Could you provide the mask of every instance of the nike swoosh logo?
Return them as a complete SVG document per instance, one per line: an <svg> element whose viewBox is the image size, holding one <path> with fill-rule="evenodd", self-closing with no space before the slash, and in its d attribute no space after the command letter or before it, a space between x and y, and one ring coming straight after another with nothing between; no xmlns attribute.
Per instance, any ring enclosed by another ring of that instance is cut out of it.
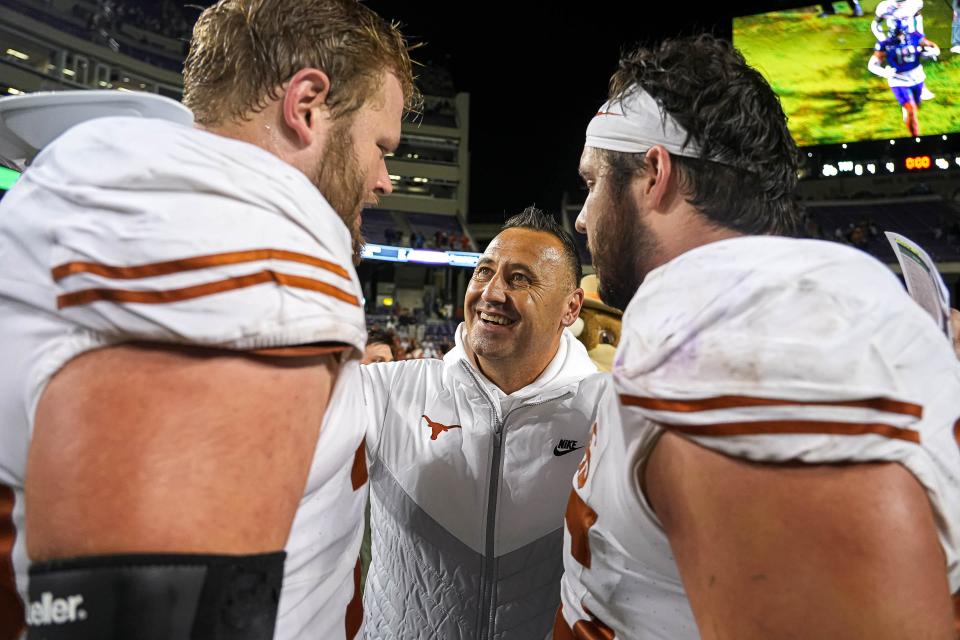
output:
<svg viewBox="0 0 960 640"><path fill-rule="evenodd" d="M555 448L553 452L555 456L561 456L583 448L583 446L576 447L572 448L565 448L561 449L558 444Z"/></svg>

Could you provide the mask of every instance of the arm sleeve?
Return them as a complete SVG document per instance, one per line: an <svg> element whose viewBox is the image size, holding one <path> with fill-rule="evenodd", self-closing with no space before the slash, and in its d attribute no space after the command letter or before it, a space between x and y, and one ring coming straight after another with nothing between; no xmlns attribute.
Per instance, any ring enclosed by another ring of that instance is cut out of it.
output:
<svg viewBox="0 0 960 640"><path fill-rule="evenodd" d="M120 144L94 126L81 125L47 150L23 177L34 194L28 201L42 206L50 222L49 244L40 255L47 257L56 312L77 325L111 338L177 343L242 350L252 350L334 343L362 349L366 339L360 284L353 269L350 234L330 206L300 172L248 144L236 148L252 157L211 152L214 145L242 145L236 141L203 140L208 148L196 146L199 133L183 128L170 129L166 148L158 141L157 160ZM95 148L104 163L94 173L81 159ZM109 131L122 138L129 124L121 120Z"/></svg>
<svg viewBox="0 0 960 640"><path fill-rule="evenodd" d="M378 454L381 440L395 380L404 365L402 362L368 364L360 367L363 384L363 396L364 400L367 431L366 440L368 461L372 462Z"/></svg>
<svg viewBox="0 0 960 640"><path fill-rule="evenodd" d="M926 489L939 524L954 589L960 588L960 448L954 434L960 427L960 365L936 324L908 297L891 273L856 273L858 264L840 262L814 274L752 285L750 275L738 281L735 288L714 293L706 304L684 313L675 302L671 321L659 324L660 317L625 323L620 364L614 371L624 423L638 424L645 419L725 455L757 462L813 464L895 462L904 465Z"/></svg>

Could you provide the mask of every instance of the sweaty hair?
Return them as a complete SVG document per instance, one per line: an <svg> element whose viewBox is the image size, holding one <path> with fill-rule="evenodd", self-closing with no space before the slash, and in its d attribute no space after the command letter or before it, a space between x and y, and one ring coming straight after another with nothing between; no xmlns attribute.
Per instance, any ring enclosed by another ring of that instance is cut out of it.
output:
<svg viewBox="0 0 960 640"><path fill-rule="evenodd" d="M624 97L636 83L656 100L663 110L675 119L701 148L701 158L688 158L671 154L671 161L677 170L680 188L689 203L714 224L746 234L796 235L802 222L802 213L795 196L798 173L798 152L786 126L786 118L778 98L761 74L747 64L742 55L727 42L708 35L668 40L653 48L640 48L624 56L610 82L609 99ZM622 190L645 165L644 155L600 150L613 190Z"/></svg>
<svg viewBox="0 0 960 640"><path fill-rule="evenodd" d="M573 287L578 287L582 278L582 266L579 254L573 239L569 233L562 228L552 216L533 206L529 206L520 213L508 218L501 228L501 232L513 228L528 229L548 233L554 236L561 242Z"/></svg>
<svg viewBox="0 0 960 640"><path fill-rule="evenodd" d="M384 344L390 346L392 350L394 345L395 335L391 330L372 329L368 331L367 343L368 345L379 344Z"/></svg>
<svg viewBox="0 0 960 640"><path fill-rule="evenodd" d="M246 118L282 95L284 84L301 68L316 68L326 72L330 81L327 103L334 118L356 111L380 88L384 72L390 72L401 82L406 110L418 110L422 99L414 85L409 48L399 30L356 0L221 0L201 13L194 27L190 48L184 67L184 104L192 110L198 123L209 127L225 121Z"/></svg>

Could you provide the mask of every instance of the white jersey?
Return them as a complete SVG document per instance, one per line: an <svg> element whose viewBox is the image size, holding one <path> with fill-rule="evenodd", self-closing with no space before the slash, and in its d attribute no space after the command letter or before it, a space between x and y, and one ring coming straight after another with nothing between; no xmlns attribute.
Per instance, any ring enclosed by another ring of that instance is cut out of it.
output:
<svg viewBox="0 0 960 640"><path fill-rule="evenodd" d="M923 8L923 0L907 0L898 2L897 0L882 0L875 9L876 20L873 26L874 32L878 39L882 41L891 35L898 25L908 33L913 32L923 33L922 15L919 15Z"/></svg>
<svg viewBox="0 0 960 640"><path fill-rule="evenodd" d="M954 430L960 428L960 366L947 339L885 266L858 250L829 242L771 237L745 237L708 244L688 252L649 274L627 309L610 388L599 410L596 428L576 478L566 514L565 567L555 638L602 638L693 640L699 635L668 540L639 486L642 470L660 435L667 429L728 456L761 462L843 463L895 461L907 468L927 491L945 558L944 570L953 593L960 589L960 456Z"/></svg>
<svg viewBox="0 0 960 640"><path fill-rule="evenodd" d="M136 118L103 118L75 126L45 149L0 203L0 413L0 565L0 636L10 637L3 625L18 624L10 580L9 533L16 532L12 561L21 598L27 593L23 492L28 449L38 400L53 374L73 358L92 349L132 340L196 345L280 355L286 346L339 351L342 363L319 436L304 495L290 532L276 638L350 638L358 632L363 617L355 581L366 491L361 390L358 361L366 337L360 285L352 266L351 234L305 175L259 147L166 121Z"/></svg>

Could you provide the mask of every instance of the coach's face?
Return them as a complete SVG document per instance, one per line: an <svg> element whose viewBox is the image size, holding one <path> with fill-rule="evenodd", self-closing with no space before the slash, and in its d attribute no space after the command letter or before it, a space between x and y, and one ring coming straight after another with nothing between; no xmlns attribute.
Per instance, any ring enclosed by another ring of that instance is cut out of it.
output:
<svg viewBox="0 0 960 640"><path fill-rule="evenodd" d="M579 305L571 312L570 300L579 285L573 281L561 241L550 233L521 228L511 228L500 233L490 244L478 263L467 289L464 302L467 345L482 361L509 358L517 359L517 366L524 366L524 359L539 360L547 353L551 358L556 352L562 330L574 322L579 312Z"/></svg>

